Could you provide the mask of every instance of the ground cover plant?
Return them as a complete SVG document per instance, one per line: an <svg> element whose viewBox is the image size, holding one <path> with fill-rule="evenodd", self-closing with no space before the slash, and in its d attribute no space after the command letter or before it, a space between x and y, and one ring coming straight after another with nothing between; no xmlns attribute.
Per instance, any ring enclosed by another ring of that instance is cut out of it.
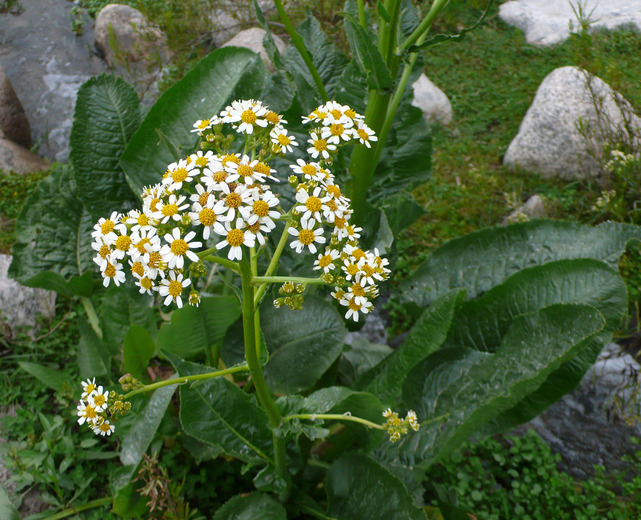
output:
<svg viewBox="0 0 641 520"><path fill-rule="evenodd" d="M423 213L410 194L430 173L429 132L418 109L411 109L405 87L418 68L411 42L419 17L403 17L410 5L392 1L375 11L349 2L345 7L352 62L326 39L312 16L295 29L300 41L280 56L268 45L278 72L269 77L256 55L240 49L223 49L209 56L164 95L142 119L135 93L124 83L105 76L88 81L79 93L72 139L71 165L52 173L29 198L18 221L12 275L27 285L50 288L76 303L78 374L61 374L65 386L83 394L77 409L67 401L68 415L118 444L105 458L120 458L108 468L111 495L79 505L88 508L110 504L117 515L166 518L255 516L258 507L262 518L383 518L386 506L411 518L424 518L423 474L475 431L503 431L532 417L575 385L617 328L625 312L626 292L616 264L629 242L640 239L637 226L610 223L595 227L546 220L481 231L454 240L433 252L419 269L385 290L416 319L398 350L366 343L343 346L347 327L362 322L380 283L395 262L396 237ZM42 414L41 468L70 467L58 451L46 456L47 433L65 431L65 425ZM33 357L20 368L64 394L58 366ZM77 507L59 484L53 484L56 508ZM336 191L339 185L357 206L350 226L346 199ZM233 475L228 494L216 495L224 485L220 475ZM207 480L212 461L228 469ZM324 297L323 285L333 286L334 303ZM316 254L306 261L298 253L307 248ZM375 19L381 29L376 36L367 21ZM533 291L545 291L545 297L532 301ZM151 263L154 252L168 265ZM446 515L449 505L442 497L439 506ZM404 41L407 61L399 59Z"/></svg>

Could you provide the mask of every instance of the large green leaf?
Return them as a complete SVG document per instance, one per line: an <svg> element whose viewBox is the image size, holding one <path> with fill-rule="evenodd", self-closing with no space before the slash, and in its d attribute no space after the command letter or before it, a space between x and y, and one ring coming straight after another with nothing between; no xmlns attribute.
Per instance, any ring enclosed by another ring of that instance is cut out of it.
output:
<svg viewBox="0 0 641 520"><path fill-rule="evenodd" d="M351 344L345 344L339 361L338 370L339 375L347 385L353 385L359 379L395 351L387 345L373 344L363 337L355 341Z"/></svg>
<svg viewBox="0 0 641 520"><path fill-rule="evenodd" d="M406 464L427 466L444 456L472 433L478 431L489 421L533 392L558 368L584 349L607 323L599 311L593 307L585 305L555 304L536 312L520 316L513 321L495 354L486 354L470 350L471 360L461 351L449 359L440 351L425 359L410 372L403 386L403 397L408 406L416 410L422 423L420 431L411 433L397 444L382 447L386 457L394 460L398 455Z"/></svg>
<svg viewBox="0 0 641 520"><path fill-rule="evenodd" d="M104 74L90 79L82 85L78 92L75 108L74 121L70 138L70 157L78 190L78 196L94 219L98 220L101 216L108 216L112 210L120 210L131 207L136 199L119 164L119 160L128 142L140 124L140 103L135 89L120 78L116 79L113 75Z"/></svg>
<svg viewBox="0 0 641 520"><path fill-rule="evenodd" d="M109 349L97 335L85 318L81 318L77 321L80 334L80 339L77 346L77 359L80 375L82 379L91 378L106 375L109 371L112 354Z"/></svg>
<svg viewBox="0 0 641 520"><path fill-rule="evenodd" d="M183 385L180 390L181 401L180 416L183 428L191 436L203 442L221 447L228 454L246 461L267 460L271 458L272 435L268 425L268 418L263 409L259 407L253 396L242 391L239 387L222 376L189 385ZM213 368L185 361L167 352L165 354L178 372L183 376L213 372Z"/></svg>
<svg viewBox="0 0 641 520"><path fill-rule="evenodd" d="M384 402L393 404L401 393L402 384L409 371L417 364L439 348L446 338L452 322L455 307L464 292L458 289L444 295L431 306L425 310L401 346L383 362L374 379L366 386L366 390L376 395Z"/></svg>
<svg viewBox="0 0 641 520"><path fill-rule="evenodd" d="M170 323L164 323L159 331L157 343L159 349L170 352L182 357L188 357L204 351L222 340L227 330L242 314L237 299L232 296L215 296L202 298L199 307L188 306L173 312Z"/></svg>
<svg viewBox="0 0 641 520"><path fill-rule="evenodd" d="M383 520L396 519L413 520L426 519L425 513L414 505L410 494L402 482L385 468L372 459L364 455L353 453L347 453L334 462L328 472L326 487L329 501L329 514L338 520Z"/></svg>
<svg viewBox="0 0 641 520"><path fill-rule="evenodd" d="M91 295L93 285L93 272L98 270L92 260L94 253L91 244L92 219L77 198L77 190L70 167L59 167L43 180L25 202L17 221L16 228L17 241L13 248L13 258L9 270L9 275L23 285L52 290L68 296L79 295Z"/></svg>
<svg viewBox="0 0 641 520"><path fill-rule="evenodd" d="M341 317L333 306L326 301L316 296L306 296L302 310L294 311L284 308L276 309L272 306L263 306L261 314L261 327L271 356L265 368L265 378L271 390L275 393L295 393L311 388L335 361L341 353L343 342L347 332Z"/></svg>
<svg viewBox="0 0 641 520"><path fill-rule="evenodd" d="M215 514L214 520L286 520L287 516L284 507L272 498L265 494L257 492L247 495L237 495L224 504Z"/></svg>
<svg viewBox="0 0 641 520"><path fill-rule="evenodd" d="M137 378L141 378L155 352L155 344L149 332L139 325L132 324L125 335L123 349L123 361L125 371Z"/></svg>
<svg viewBox="0 0 641 520"><path fill-rule="evenodd" d="M612 267L616 267L619 258L631 240L641 240L641 228L633 225L614 223L606 223L593 227L576 223L540 220L479 231L453 240L436 250L418 270L399 285L396 296L399 301L414 307L424 308L445 292L457 287L466 288L468 298L474 298L492 288L523 268L544 264L551 261L575 258L592 258L604 261Z"/></svg>
<svg viewBox="0 0 641 520"><path fill-rule="evenodd" d="M18 363L21 368L44 384L46 385L58 393L64 395L71 395L73 391L70 380L60 371L35 363L23 361Z"/></svg>
<svg viewBox="0 0 641 520"><path fill-rule="evenodd" d="M144 186L158 183L167 165L192 152L199 139L192 131L194 122L219 113L231 100L257 98L265 82L266 73L264 65L260 57L248 49L232 47L225 47L216 50L205 58L191 71L164 93L153 106L130 141L121 158L121 163L132 189L138 194Z"/></svg>
<svg viewBox="0 0 641 520"><path fill-rule="evenodd" d="M7 520L20 520L20 517L18 511L12 503L7 492L4 487L0 484L0 518Z"/></svg>

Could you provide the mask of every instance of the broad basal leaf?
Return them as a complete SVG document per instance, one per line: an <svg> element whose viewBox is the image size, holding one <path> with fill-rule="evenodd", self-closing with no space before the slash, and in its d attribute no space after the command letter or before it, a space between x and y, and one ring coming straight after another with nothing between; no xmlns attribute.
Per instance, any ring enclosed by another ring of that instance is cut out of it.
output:
<svg viewBox="0 0 641 520"><path fill-rule="evenodd" d="M335 361L341 353L343 342L347 332L342 319L334 307L326 301L314 296L306 296L302 310L294 311L283 308L279 309L266 305L261 310L261 327L271 356L265 368L265 378L273 393L295 393L311 388Z"/></svg>
<svg viewBox="0 0 641 520"><path fill-rule="evenodd" d="M125 336L123 348L123 353L124 371L140 379L145 372L150 360L154 354L155 350L155 344L149 332L139 325L132 324L129 328Z"/></svg>
<svg viewBox="0 0 641 520"><path fill-rule="evenodd" d="M78 92L70 141L70 160L74 169L74 175L78 189L78 196L96 222L101 216L108 217L112 210L130 209L137 199L132 191L119 164L119 160L128 142L140 124L140 103L134 88L121 79L105 74L100 76L92 78L82 85Z"/></svg>
<svg viewBox="0 0 641 520"><path fill-rule="evenodd" d="M237 495L224 504L215 514L214 520L287 520L286 511L282 505L266 494L256 492L249 495Z"/></svg>
<svg viewBox="0 0 641 520"><path fill-rule="evenodd" d="M16 224L16 244L12 247L13 258L9 270L9 275L23 285L52 290L68 296L81 295L87 296L91 294L93 285L93 273L98 272L92 260L95 253L91 247L91 230L94 223L76 195L77 190L70 167L61 167L55 169L49 176L41 181L36 189L25 202Z"/></svg>
<svg viewBox="0 0 641 520"><path fill-rule="evenodd" d="M248 49L232 47L225 47L216 50L204 59L191 71L164 93L153 106L130 141L121 159L121 164L135 193L139 193L144 186L158 183L168 165L192 152L198 140L197 135L191 132L194 123L198 120L209 118L218 113L233 99L248 99L258 97L264 84L266 73L264 65L260 57Z"/></svg>
<svg viewBox="0 0 641 520"><path fill-rule="evenodd" d="M21 368L47 386L60 394L67 395L72 395L73 391L70 380L66 377L60 371L35 363L23 361L18 363Z"/></svg>

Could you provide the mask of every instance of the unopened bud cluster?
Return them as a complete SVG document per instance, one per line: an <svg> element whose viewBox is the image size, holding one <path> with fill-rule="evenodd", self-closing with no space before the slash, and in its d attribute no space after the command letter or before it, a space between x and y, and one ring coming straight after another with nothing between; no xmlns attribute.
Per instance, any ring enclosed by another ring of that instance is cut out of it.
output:
<svg viewBox="0 0 641 520"><path fill-rule="evenodd" d="M383 412L383 417L386 418L386 423L382 426L389 434L391 442L396 442L400 440L402 436L407 434L409 430L417 431L421 428L415 412L411 410L407 412L405 419L400 419L398 413L388 409Z"/></svg>

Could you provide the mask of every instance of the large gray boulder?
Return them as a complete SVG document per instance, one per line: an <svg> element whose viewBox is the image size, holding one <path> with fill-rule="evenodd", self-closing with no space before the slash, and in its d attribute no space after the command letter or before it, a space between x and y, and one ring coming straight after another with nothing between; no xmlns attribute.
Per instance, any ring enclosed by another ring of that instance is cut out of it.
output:
<svg viewBox="0 0 641 520"><path fill-rule="evenodd" d="M535 97L522 122L518 133L509 146L504 158L504 164L522 169L548 177L556 176L566 179L584 178L598 175L601 171L599 164L602 162L603 146L609 141L637 139L641 132L641 120L635 115L629 102L601 80L576 67L569 66L556 69L546 77L537 90Z"/></svg>
<svg viewBox="0 0 641 520"><path fill-rule="evenodd" d="M49 164L42 158L16 143L5 138L1 130L0 132L0 170L5 171L12 171L22 174L43 171L49 169Z"/></svg>
<svg viewBox="0 0 641 520"><path fill-rule="evenodd" d="M266 32L263 28L250 28L240 32L230 40L223 44L222 47L230 46L234 46L247 48L260 55L267 68L270 72L274 72L274 66L269 57L264 47L263 43ZM272 35L275 45L280 53L284 52L286 45L282 39L275 35Z"/></svg>
<svg viewBox="0 0 641 520"><path fill-rule="evenodd" d="M452 121L452 109L451 104L446 95L423 74L412 84L414 97L411 105L420 108L423 112L424 117L428 123L432 123L436 122L447 126Z"/></svg>
<svg viewBox="0 0 641 520"><path fill-rule="evenodd" d="M243 29L255 24L256 20L256 16L252 0L223 0L216 3L216 7L209 15L212 27L212 40L218 46L222 46ZM268 14L274 10L274 5L272 0L258 0L258 4L261 10L264 14ZM286 9L288 2L284 2Z"/></svg>
<svg viewBox="0 0 641 520"><path fill-rule="evenodd" d="M579 32L580 26L574 9L580 4L583 14L593 21L591 27L613 29L623 25L631 25L641 31L641 10L639 0L582 0L578 1L570 0L512 0L500 5L499 10L499 16L507 23L524 31L528 43L543 46L559 43L567 39L571 32Z"/></svg>
<svg viewBox="0 0 641 520"><path fill-rule="evenodd" d="M29 122L22 106L8 77L0 66L0 129L4 134L6 138L26 148L30 148L32 144L31 137L31 132Z"/></svg>

